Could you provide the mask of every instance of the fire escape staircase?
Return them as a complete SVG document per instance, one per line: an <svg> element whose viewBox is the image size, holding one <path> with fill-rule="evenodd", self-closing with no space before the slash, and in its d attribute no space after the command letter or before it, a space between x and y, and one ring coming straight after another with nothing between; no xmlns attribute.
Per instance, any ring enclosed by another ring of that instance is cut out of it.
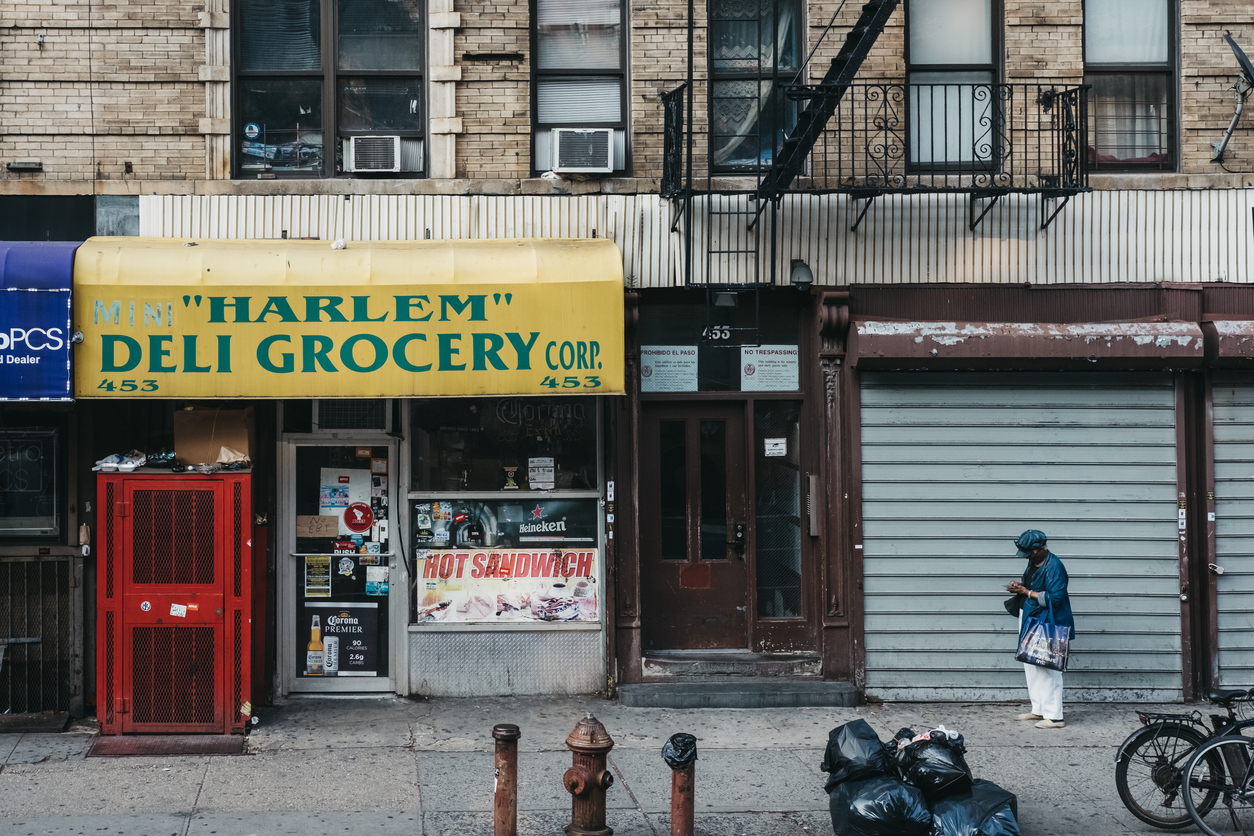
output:
<svg viewBox="0 0 1254 836"><path fill-rule="evenodd" d="M713 189L708 171L706 197L710 203L705 210L708 242L711 222L717 217L742 216L746 219L748 243L706 249L705 285L708 290L719 286L760 287L774 284L774 233L771 234L772 276L762 282L760 261L763 233L756 225L771 200L777 202L803 168L807 158L889 19L901 0L871 0L863 5L859 19L849 31L843 44L815 93L789 94L807 99L807 105L799 112L796 124L783 141L782 150L774 155L769 168L759 172L747 207L737 208L730 203L715 204L712 200ZM664 168L661 189L664 198L681 198L681 208L674 218L673 233L683 221L686 243L685 284L692 284L692 220L693 206L691 129L684 125L685 93L691 109L692 83L691 76L688 82L663 96L665 128ZM720 282L714 280L715 259L736 259L750 263L754 281ZM687 154L681 144L685 134L688 141ZM686 157L687 176L680 175ZM690 40L694 37L690 23Z"/></svg>
<svg viewBox="0 0 1254 836"><path fill-rule="evenodd" d="M762 101L763 79L771 72L783 96L798 107L794 123L784 136L766 136L758 127L740 137L746 144L761 136L753 164L741 164L741 171L752 172L753 182L720 179L707 157L704 193L694 190L694 128L684 114L694 108L694 1L689 2L689 76L687 82L663 95L664 139L661 196L674 201L672 233L682 228L684 284L712 291L758 289L776 285L780 205L789 191L844 194L861 205L852 226L855 231L875 199L886 194L964 193L968 196L968 227L974 231L996 203L1009 194L1035 195L1041 199L1041 229L1047 228L1074 195L1090 191L1088 179L1092 149L1088 147L1088 86L1060 84L1049 78L1034 81L914 83L908 79L854 80L901 0L868 0L819 84L804 84L805 67L791 83L783 83L771 58L758 54L758 93L752 102ZM694 267L694 251L704 252L704 271Z"/></svg>
<svg viewBox="0 0 1254 836"><path fill-rule="evenodd" d="M766 200L778 200L802 171L808 156L839 106L840 102L897 6L901 0L872 0L863 6L859 19L846 35L845 41L829 68L817 90L798 114L796 123L757 189L760 213Z"/></svg>

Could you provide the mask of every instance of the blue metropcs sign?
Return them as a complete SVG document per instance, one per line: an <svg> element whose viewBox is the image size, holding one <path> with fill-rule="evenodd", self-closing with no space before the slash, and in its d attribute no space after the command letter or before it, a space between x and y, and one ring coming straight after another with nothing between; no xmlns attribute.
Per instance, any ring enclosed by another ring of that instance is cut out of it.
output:
<svg viewBox="0 0 1254 836"><path fill-rule="evenodd" d="M74 253L78 243L0 243L0 401L72 400L70 358L70 291Z"/></svg>

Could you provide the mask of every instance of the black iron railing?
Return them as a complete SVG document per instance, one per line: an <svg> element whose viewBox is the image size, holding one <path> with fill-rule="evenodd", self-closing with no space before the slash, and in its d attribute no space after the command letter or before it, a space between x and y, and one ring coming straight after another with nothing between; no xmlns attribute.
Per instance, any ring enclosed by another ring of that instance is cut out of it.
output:
<svg viewBox="0 0 1254 836"><path fill-rule="evenodd" d="M709 185L715 191L761 191L766 199L787 192L836 192L862 194L929 192L961 192L979 194L1021 193L1066 196L1089 190L1089 173L1094 164L1089 135L1089 87L1031 83L1009 84L914 84L854 83L839 98L822 85L797 85L786 88L787 95L801 102L824 97L837 102L836 110L814 142L800 174L792 178L774 177L772 166L761 167L761 187L730 182L726 188ZM684 86L664 94L664 148L661 190L664 197L678 196L685 188L685 135ZM709 137L699 132L695 138L697 159L705 161Z"/></svg>
<svg viewBox="0 0 1254 836"><path fill-rule="evenodd" d="M1015 192L1066 195L1088 190L1089 159L1086 151L1087 87L1038 84L936 84L858 83L850 85L811 151L808 169L786 187L790 191L895 193L933 191L1003 194ZM789 87L786 94L801 101L833 94L819 85Z"/></svg>

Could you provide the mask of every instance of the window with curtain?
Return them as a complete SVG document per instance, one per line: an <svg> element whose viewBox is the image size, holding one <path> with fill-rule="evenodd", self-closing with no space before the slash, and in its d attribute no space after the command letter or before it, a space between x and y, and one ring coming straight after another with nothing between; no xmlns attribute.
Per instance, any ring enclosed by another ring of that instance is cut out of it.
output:
<svg viewBox="0 0 1254 836"><path fill-rule="evenodd" d="M1175 169L1174 72L1171 27L1173 11L1170 0L1085 0L1085 83L1093 86L1089 94L1089 159L1093 169L1135 170L1139 169L1168 170Z"/></svg>
<svg viewBox="0 0 1254 836"><path fill-rule="evenodd" d="M622 131L626 126L626 81L624 4L619 0L535 0L533 19L534 52L533 93L535 131L546 135L554 128L612 128ZM549 167L539 154L535 164L536 170L545 170Z"/></svg>
<svg viewBox="0 0 1254 836"><path fill-rule="evenodd" d="M710 130L710 164L715 171L752 171L769 166L797 119L797 104L782 96L782 86L800 82L802 19L801 4L796 0L709 0Z"/></svg>
<svg viewBox="0 0 1254 836"><path fill-rule="evenodd" d="M345 172L344 153L346 139L364 136L400 136L401 170L415 173L422 169L423 103L423 33L421 0L237 0L235 18L235 141L237 174L331 176Z"/></svg>
<svg viewBox="0 0 1254 836"><path fill-rule="evenodd" d="M994 0L909 0L907 7L907 83L910 126L910 160L913 165L927 167L987 168L993 165L997 150L994 142L998 100L994 86L997 80L995 11Z"/></svg>

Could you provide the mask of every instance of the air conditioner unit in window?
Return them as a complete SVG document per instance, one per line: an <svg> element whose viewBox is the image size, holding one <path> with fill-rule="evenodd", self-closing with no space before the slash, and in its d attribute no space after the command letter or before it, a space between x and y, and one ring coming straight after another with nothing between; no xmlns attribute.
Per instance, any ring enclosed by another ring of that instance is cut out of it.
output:
<svg viewBox="0 0 1254 836"><path fill-rule="evenodd" d="M399 172L401 168L401 136L360 136L344 139L344 164L346 172Z"/></svg>
<svg viewBox="0 0 1254 836"><path fill-rule="evenodd" d="M613 129L566 129L552 129L551 143L552 153L552 170L556 172L573 173L610 173L614 170L613 163Z"/></svg>

